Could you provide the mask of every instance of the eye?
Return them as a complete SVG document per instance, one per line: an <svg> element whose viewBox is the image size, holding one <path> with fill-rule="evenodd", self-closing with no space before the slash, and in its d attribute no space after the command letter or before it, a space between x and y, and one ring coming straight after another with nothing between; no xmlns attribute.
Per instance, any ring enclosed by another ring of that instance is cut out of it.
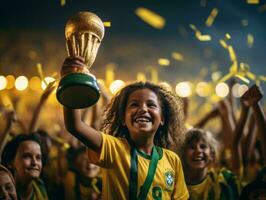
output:
<svg viewBox="0 0 266 200"><path fill-rule="evenodd" d="M200 147L202 149L206 149L208 146L205 144L201 144Z"/></svg>
<svg viewBox="0 0 266 200"><path fill-rule="evenodd" d="M9 183L5 185L5 189L8 191L10 191L10 192L14 190L14 186L10 183Z"/></svg>
<svg viewBox="0 0 266 200"><path fill-rule="evenodd" d="M41 160L42 158L42 156L41 155L37 155L36 158L37 160Z"/></svg>
<svg viewBox="0 0 266 200"><path fill-rule="evenodd" d="M138 103L136 102L131 102L130 104L129 102L129 107L137 107L138 105Z"/></svg>

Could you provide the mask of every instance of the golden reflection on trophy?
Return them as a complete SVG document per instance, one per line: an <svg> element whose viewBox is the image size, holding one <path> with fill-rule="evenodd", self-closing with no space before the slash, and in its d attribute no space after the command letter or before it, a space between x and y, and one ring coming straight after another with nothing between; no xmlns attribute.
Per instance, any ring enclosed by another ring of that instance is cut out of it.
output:
<svg viewBox="0 0 266 200"><path fill-rule="evenodd" d="M77 66L73 66L65 68L61 71L62 78L59 84L57 92L57 97L60 103L68 107L73 108L82 108L90 106L94 104L98 101L100 94L96 78L91 74L89 70L94 62L100 45L104 35L104 27L103 23L100 18L96 15L90 12L80 12L68 20L65 29L66 44L68 56L73 57L81 57L84 59L84 63L87 67Z"/></svg>

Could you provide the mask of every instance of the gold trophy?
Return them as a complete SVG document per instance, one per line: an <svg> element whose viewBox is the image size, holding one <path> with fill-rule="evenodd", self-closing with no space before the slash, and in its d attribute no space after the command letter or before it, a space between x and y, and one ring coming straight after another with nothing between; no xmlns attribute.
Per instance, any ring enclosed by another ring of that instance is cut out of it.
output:
<svg viewBox="0 0 266 200"><path fill-rule="evenodd" d="M56 94L58 101L65 106L73 109L89 107L97 102L100 96L100 91L95 76L88 71L95 60L98 50L104 35L104 27L103 23L100 18L96 15L90 12L79 12L74 16L69 19L66 25L65 30L66 44L67 48L68 56L75 57L82 57L86 66L87 67L72 66L60 73L62 77L59 83Z"/></svg>

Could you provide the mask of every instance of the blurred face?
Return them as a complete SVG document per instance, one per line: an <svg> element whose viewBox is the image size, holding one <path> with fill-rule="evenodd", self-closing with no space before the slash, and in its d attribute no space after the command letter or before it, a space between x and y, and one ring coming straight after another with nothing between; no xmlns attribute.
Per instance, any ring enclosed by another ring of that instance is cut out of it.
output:
<svg viewBox="0 0 266 200"><path fill-rule="evenodd" d="M12 181L10 176L6 171L0 170L0 199L3 200L17 200L16 189L14 183Z"/></svg>
<svg viewBox="0 0 266 200"><path fill-rule="evenodd" d="M212 161L212 157L210 148L208 144L203 140L198 140L200 141L194 141L190 144L188 146L185 153L186 159L186 163L191 170L203 170L208 167L208 164Z"/></svg>
<svg viewBox="0 0 266 200"><path fill-rule="evenodd" d="M154 136L159 126L163 124L163 120L160 102L156 94L152 91L148 89L140 89L135 91L129 96L126 108L125 115L125 123L128 129L133 140L139 137L149 137Z"/></svg>
<svg viewBox="0 0 266 200"><path fill-rule="evenodd" d="M39 177L42 169L42 157L40 145L37 142L33 141L23 141L19 146L14 160L12 164L13 167L15 171L15 179L19 181L30 180L34 179Z"/></svg>
<svg viewBox="0 0 266 200"><path fill-rule="evenodd" d="M89 163L88 158L88 156L86 152L82 152L76 157L75 164L76 169L77 169L81 176L89 178L92 178L97 176L100 170L101 169L97 166L93 164Z"/></svg>

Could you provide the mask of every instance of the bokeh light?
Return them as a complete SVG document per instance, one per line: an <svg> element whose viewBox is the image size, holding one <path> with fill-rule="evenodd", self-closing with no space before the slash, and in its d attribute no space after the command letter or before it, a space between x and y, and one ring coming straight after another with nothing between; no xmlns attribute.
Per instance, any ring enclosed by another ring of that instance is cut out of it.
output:
<svg viewBox="0 0 266 200"><path fill-rule="evenodd" d="M110 92L114 95L115 94L119 91L125 86L125 82L121 80L116 80L112 82L109 87Z"/></svg>
<svg viewBox="0 0 266 200"><path fill-rule="evenodd" d="M203 97L205 97L210 96L211 92L211 86L206 82L201 82L197 83L195 90L198 96Z"/></svg>
<svg viewBox="0 0 266 200"><path fill-rule="evenodd" d="M222 82L218 84L217 84L215 88L216 94L218 96L222 98L226 97L229 93L229 88L227 84L223 82Z"/></svg>
<svg viewBox="0 0 266 200"><path fill-rule="evenodd" d="M51 77L45 77L44 80L41 81L41 87L44 91L45 90L49 83L56 81L55 80L55 78Z"/></svg>
<svg viewBox="0 0 266 200"><path fill-rule="evenodd" d="M29 84L29 88L32 90L37 91L41 89L41 81L39 77L38 76L34 76L30 79Z"/></svg>
<svg viewBox="0 0 266 200"><path fill-rule="evenodd" d="M178 96L183 97L187 97L191 95L192 93L192 84L189 82L181 82L177 84L175 90Z"/></svg>
<svg viewBox="0 0 266 200"><path fill-rule="evenodd" d="M5 89L7 85L7 81L5 77L4 76L0 76L0 90L4 90Z"/></svg>
<svg viewBox="0 0 266 200"><path fill-rule="evenodd" d="M6 78L7 82L6 89L10 89L14 88L15 84L15 80L16 80L14 76L12 75L7 75Z"/></svg>
<svg viewBox="0 0 266 200"><path fill-rule="evenodd" d="M18 91L22 91L26 89L28 86L28 81L27 77L24 76L20 76L16 78L15 82L15 86Z"/></svg>

